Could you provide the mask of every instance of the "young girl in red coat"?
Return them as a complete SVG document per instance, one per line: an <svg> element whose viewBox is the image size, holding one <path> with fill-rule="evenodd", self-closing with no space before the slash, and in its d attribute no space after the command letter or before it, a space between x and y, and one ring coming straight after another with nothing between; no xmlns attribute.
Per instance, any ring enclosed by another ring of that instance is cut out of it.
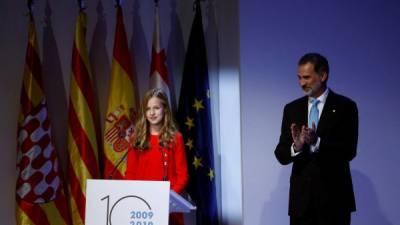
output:
<svg viewBox="0 0 400 225"><path fill-rule="evenodd" d="M132 139L132 146L127 157L127 166L125 179L134 180L161 180L170 181L171 189L177 193L182 194L188 180L188 171L183 138L181 133L177 130L166 94L160 89L150 89L145 95L141 103L139 117L137 121ZM170 213L169 225L183 225L183 215L179 213Z"/></svg>

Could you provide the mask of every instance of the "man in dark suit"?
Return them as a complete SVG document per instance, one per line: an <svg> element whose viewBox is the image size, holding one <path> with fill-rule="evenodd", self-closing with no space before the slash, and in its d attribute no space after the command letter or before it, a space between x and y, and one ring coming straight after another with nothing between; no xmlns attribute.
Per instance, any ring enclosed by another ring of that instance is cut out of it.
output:
<svg viewBox="0 0 400 225"><path fill-rule="evenodd" d="M299 83L304 92L305 96L295 100L285 106L284 111L279 142L275 150L275 155L279 162L284 165L292 163L292 173L290 178L289 207L290 225L349 225L351 220L351 212L356 210L353 188L349 163L356 155L358 135L358 110L356 104L350 99L335 93L326 86L329 75L329 67L327 59L318 53L308 53L299 60L298 67L298 77Z"/></svg>

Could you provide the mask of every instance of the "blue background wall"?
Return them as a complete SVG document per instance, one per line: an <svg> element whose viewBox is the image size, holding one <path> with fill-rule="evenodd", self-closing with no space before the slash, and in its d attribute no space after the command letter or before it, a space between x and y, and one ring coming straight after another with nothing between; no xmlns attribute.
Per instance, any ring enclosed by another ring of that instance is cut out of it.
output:
<svg viewBox="0 0 400 225"><path fill-rule="evenodd" d="M291 166L281 166L276 160L273 153L278 139L284 104L303 94L297 83L297 61L304 53L312 51L320 52L328 58L331 68L328 85L335 91L350 97L358 103L360 120L359 133L358 156L351 162L351 167L357 203L357 212L353 214L353 225L400 224L400 216L398 209L400 198L400 180L398 176L400 156L398 140L400 127L399 112L400 108L399 93L400 74L399 70L400 56L400 2L387 0L344 1L328 0L296 0L270 1L249 0L240 2L240 24L242 143L244 191L244 224L288 224L287 212L289 179Z"/></svg>

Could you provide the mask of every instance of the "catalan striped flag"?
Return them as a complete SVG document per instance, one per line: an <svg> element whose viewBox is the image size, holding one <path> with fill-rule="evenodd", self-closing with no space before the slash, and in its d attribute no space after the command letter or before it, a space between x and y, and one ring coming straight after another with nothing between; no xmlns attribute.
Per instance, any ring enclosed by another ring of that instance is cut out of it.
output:
<svg viewBox="0 0 400 225"><path fill-rule="evenodd" d="M41 71L41 64L38 49L36 31L32 14L30 15L28 43L26 53L26 57L20 101L20 112L18 122L17 161L16 202L16 221L18 225L61 225L70 224L70 217L66 198L64 193L63 184L57 153L52 142L51 125L49 120L46 99L43 89L43 85Z"/></svg>
<svg viewBox="0 0 400 225"><path fill-rule="evenodd" d="M152 57L150 73L150 88L160 88L166 93L170 103L172 103L171 99L170 88L170 82L166 65L166 55L165 51L162 47L161 44L160 29L159 8L158 0L157 0L155 4L154 25L153 37L152 52Z"/></svg>
<svg viewBox="0 0 400 225"><path fill-rule="evenodd" d="M72 52L72 71L70 83L70 93L68 115L68 141L69 161L68 166L69 188L69 201L71 210L72 220L74 225L83 225L85 221L86 179L100 178L99 163L99 157L98 142L96 136L97 128L96 123L97 119L95 97L91 77L91 72L86 42L86 13L81 9L77 17L75 30L75 34Z"/></svg>
<svg viewBox="0 0 400 225"><path fill-rule="evenodd" d="M126 166L125 162L117 166L118 162L122 159L129 146L129 138L133 130L133 125L136 115L136 105L134 93L133 79L133 75L126 34L124 26L122 9L120 3L117 6L117 15L115 35L113 54L109 91L107 111L105 120L104 145L104 165L105 169L104 172L105 178L110 178L121 179L125 174ZM113 171L116 166L117 170Z"/></svg>

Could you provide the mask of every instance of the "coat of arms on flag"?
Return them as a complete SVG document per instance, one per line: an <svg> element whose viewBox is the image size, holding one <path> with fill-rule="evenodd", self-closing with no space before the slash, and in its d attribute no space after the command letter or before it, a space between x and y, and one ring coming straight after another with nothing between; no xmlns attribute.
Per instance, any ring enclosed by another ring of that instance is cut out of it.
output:
<svg viewBox="0 0 400 225"><path fill-rule="evenodd" d="M107 115L106 122L110 123L110 127L107 131L106 129L105 138L106 143L115 151L120 152L128 149L129 145L129 141L128 139L131 135L133 131L133 126L134 126L132 122L135 117L135 113L133 109L130 110L130 114L129 116L124 112L125 110L123 105L120 105L115 111Z"/></svg>

